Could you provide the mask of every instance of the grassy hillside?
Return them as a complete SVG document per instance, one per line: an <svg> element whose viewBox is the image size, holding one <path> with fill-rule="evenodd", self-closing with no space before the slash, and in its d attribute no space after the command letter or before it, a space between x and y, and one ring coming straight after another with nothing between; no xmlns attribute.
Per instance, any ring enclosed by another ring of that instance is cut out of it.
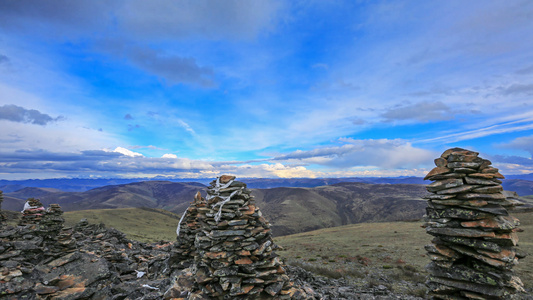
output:
<svg viewBox="0 0 533 300"><path fill-rule="evenodd" d="M179 215L166 211L157 209L135 208L123 208L121 209L108 209L92 210L74 211L64 213L65 222L65 226L73 226L83 218L85 218L92 224L104 223L108 227L112 227L126 233L128 238L145 242L153 242L163 240L174 241L176 238L176 229L179 219Z"/></svg>
<svg viewBox="0 0 533 300"><path fill-rule="evenodd" d="M302 265L332 276L339 276L350 275L356 278L361 276L370 269L376 269L390 277L411 281L420 281L427 274L424 268L429 261L423 246L429 244L432 238L421 226L423 222L390 222L386 223L372 223L356 224L324 229L274 238L276 242L285 249L278 253L290 262ZM533 212L523 212L513 214L521 220L521 228L524 232L519 233L520 240L518 249L531 255L522 260L515 269L527 288L533 288Z"/></svg>
<svg viewBox="0 0 533 300"><path fill-rule="evenodd" d="M374 184L350 182L312 188L277 188L252 190L259 206L266 217L273 225L273 231L276 236L308 231L317 229L364 222L377 222L420 219L425 212L426 201L421 198L426 192L424 185L406 184Z"/></svg>
<svg viewBox="0 0 533 300"><path fill-rule="evenodd" d="M20 191L5 194L6 197L16 198L22 200L22 204L29 197L39 198L45 207L52 203L56 203L60 205L64 211L68 211L94 209L103 209L137 207L146 207L163 209L179 213L183 212L192 200L197 191L205 190L205 186L198 183L181 183L165 181L146 181L119 185L112 185L94 189L84 192L59 192L48 189L27 188ZM23 208L17 203L4 203L3 209L12 210L19 210Z"/></svg>
<svg viewBox="0 0 533 300"><path fill-rule="evenodd" d="M284 187L252 190L260 208L274 226L273 231L276 236L308 231L317 229L364 222L376 222L418 219L423 215L426 202L420 198L426 193L424 185L408 184L374 184L354 182L349 182L310 188L290 188ZM45 207L52 203L58 203L64 211L141 207L146 207L165 210L180 214L187 208L196 193L200 191L205 194L205 186L199 183L190 183L162 181L147 181L126 184L106 186L83 192L62 192L57 190L41 188L28 188L5 194L6 200L3 205L4 209L16 211L22 209L24 201L29 197L39 198Z"/></svg>

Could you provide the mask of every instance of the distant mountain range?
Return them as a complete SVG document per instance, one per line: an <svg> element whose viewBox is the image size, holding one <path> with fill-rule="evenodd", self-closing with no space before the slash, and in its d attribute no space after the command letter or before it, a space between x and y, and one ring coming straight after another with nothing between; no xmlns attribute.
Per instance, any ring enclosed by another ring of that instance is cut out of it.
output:
<svg viewBox="0 0 533 300"><path fill-rule="evenodd" d="M421 178L413 177L400 178L299 179L243 179L252 190L260 208L273 225L274 234L282 235L335 226L358 223L421 219L425 211L426 201L421 198L426 193L424 182ZM195 193L199 191L205 196L205 184L197 182L146 181L103 186L80 192L64 191L59 188L43 187L24 187L24 180L4 186L21 188L13 191L4 190L4 200L2 208L7 210L20 211L28 197L39 198L45 206L56 202L66 211L138 207L162 209L181 214L187 208ZM506 179L503 185L505 190L514 191L519 195L533 195L533 181L514 179ZM85 180L70 179L70 185L67 179L59 180L72 188L104 183L103 178L93 182ZM47 180L48 185L54 180ZM37 181L27 181L33 184ZM342 180L353 180L348 182Z"/></svg>
<svg viewBox="0 0 533 300"><path fill-rule="evenodd" d="M19 180L0 180L0 189L6 193L17 191L25 187L52 188L67 192L83 192L92 189L105 186L127 184L136 182L149 181L191 182L196 182L206 185L214 179L212 178L184 179L150 179L146 178L126 179L81 179L73 178L69 179L63 178L57 179L41 179ZM355 177L353 178L273 178L239 178L239 180L246 183L249 188L264 188L287 187L313 187L334 184L344 182L358 182L371 183L394 184L402 183L405 184L429 184L420 177L393 177L389 178L375 177L369 177L359 178Z"/></svg>

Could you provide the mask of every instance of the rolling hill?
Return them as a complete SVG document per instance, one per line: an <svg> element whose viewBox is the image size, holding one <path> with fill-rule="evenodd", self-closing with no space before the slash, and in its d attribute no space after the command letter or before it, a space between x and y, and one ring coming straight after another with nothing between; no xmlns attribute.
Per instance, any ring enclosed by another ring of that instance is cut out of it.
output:
<svg viewBox="0 0 533 300"><path fill-rule="evenodd" d="M425 192L424 185L406 184L374 184L355 182L350 182L310 188L288 188L254 189L253 193L260 208L273 225L274 235L282 235L329 227L365 222L375 222L418 219L422 217L426 203L420 198ZM14 192L5 194L7 200L2 207L7 210L20 211L25 200L34 192L45 206L57 202L64 211L141 207L162 209L180 214L187 208L197 191L201 191L205 196L205 186L199 183L186 183L163 181L147 181L141 182L101 187L84 192L61 192L50 189L27 188Z"/></svg>
<svg viewBox="0 0 533 300"><path fill-rule="evenodd" d="M406 184L374 184L350 182L312 188L285 188L259 189L252 191L259 206L273 225L273 233L277 236L336 226L366 222L377 222L420 219L425 212L426 201L421 198L426 192L424 185Z"/></svg>
<svg viewBox="0 0 533 300"><path fill-rule="evenodd" d="M56 203L60 205L64 211L71 211L93 209L104 209L119 208L138 207L159 208L174 212L183 212L186 208L196 192L205 189L204 185L197 183L183 183L163 181L147 181L133 183L107 186L93 189L85 192L55 192L36 197L46 206L52 203ZM3 205L3 209L10 210L21 210L22 206L13 201L5 201ZM23 199L28 198L28 193L22 193L14 192L12 193L6 193L4 197Z"/></svg>

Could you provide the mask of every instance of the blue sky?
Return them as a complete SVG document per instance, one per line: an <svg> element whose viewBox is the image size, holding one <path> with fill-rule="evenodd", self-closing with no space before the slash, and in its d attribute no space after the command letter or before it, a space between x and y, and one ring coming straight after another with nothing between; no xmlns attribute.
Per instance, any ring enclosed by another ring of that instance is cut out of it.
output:
<svg viewBox="0 0 533 300"><path fill-rule="evenodd" d="M433 166L433 160L449 147L462 147L480 152L505 174L533 173L533 21L533 1L178 1L174 0L132 1L3 0L0 4L0 179L76 177L211 177L226 173L247 177L424 176Z"/></svg>

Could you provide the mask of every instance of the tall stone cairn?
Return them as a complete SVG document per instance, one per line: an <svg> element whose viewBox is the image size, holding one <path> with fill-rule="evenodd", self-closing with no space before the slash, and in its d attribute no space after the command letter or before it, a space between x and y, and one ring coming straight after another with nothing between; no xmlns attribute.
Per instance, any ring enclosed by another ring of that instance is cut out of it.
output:
<svg viewBox="0 0 533 300"><path fill-rule="evenodd" d="M235 180L234 176L223 175L211 183L207 190L207 207L198 208L198 219L201 224L201 228L196 237L195 245L198 252L195 262L197 266L196 280L201 290L210 297L214 299L250 299L250 296L271 298L275 296L281 299L290 299L291 285L283 267L280 258L273 252L277 247L272 240L270 224L262 215L245 184Z"/></svg>
<svg viewBox="0 0 533 300"><path fill-rule="evenodd" d="M200 224L197 217L198 213L198 208L206 208L207 203L199 191L195 196L193 201L181 217L177 230L177 240L174 244L169 262L170 267L174 270L181 270L190 267L194 262L197 252L194 245L196 236L200 228Z"/></svg>
<svg viewBox="0 0 533 300"><path fill-rule="evenodd" d="M440 158L435 159L435 168L429 172L425 178L435 182L428 185L427 189L431 194L425 197L428 201L425 226L426 232L434 237L431 244L425 247L431 260L427 267L429 274L426 283L429 289L428 295L434 299L507 299L516 293L524 291L522 282L513 272L512 268L522 256L516 249L518 238L516 233L519 220L508 214L506 207L512 204L504 197L500 179L504 178L497 168L491 167L491 161L477 157L479 153L459 148L454 148L445 151Z"/></svg>
<svg viewBox="0 0 533 300"><path fill-rule="evenodd" d="M189 245L194 234L194 245L187 256L185 251L180 252L185 259L190 259L191 255L195 258L191 267L183 269L174 277L173 284L165 293L164 299L278 299L315 299L315 292L310 289L302 289L292 285L281 260L273 251L279 248L272 240L270 224L262 215L245 183L234 180L234 176L222 175L209 185L205 202L198 193L180 224L177 248L182 250L182 246Z"/></svg>

